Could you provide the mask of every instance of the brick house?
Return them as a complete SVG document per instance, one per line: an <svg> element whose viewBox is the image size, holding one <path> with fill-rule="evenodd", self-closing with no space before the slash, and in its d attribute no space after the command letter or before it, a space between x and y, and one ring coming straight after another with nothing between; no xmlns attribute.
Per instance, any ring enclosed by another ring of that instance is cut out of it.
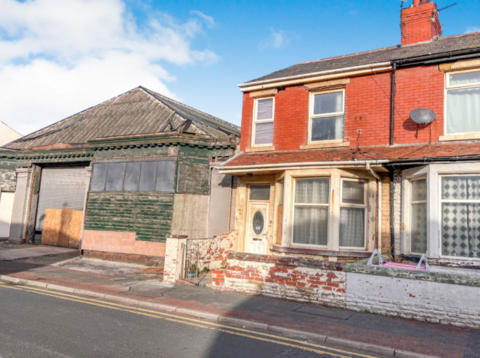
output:
<svg viewBox="0 0 480 358"><path fill-rule="evenodd" d="M411 6L401 11L401 45L349 55L296 64L240 85L243 96L243 107L240 152L222 165L222 173L238 176L235 251L261 254L325 259L331 261L347 262L370 256L374 249L380 248L382 252L414 258L426 252L432 263L479 266L480 259L480 33L443 37L436 4L429 0L414 0Z"/></svg>
<svg viewBox="0 0 480 358"><path fill-rule="evenodd" d="M77 247L98 256L130 255L131 259L148 256L163 257L166 234L187 235L194 238L220 235L230 229L230 201L232 190L232 176L218 174L217 165L234 155L240 132L238 127L142 87L139 87L85 110L0 148L0 191L14 194L7 237L13 241L43 243L62 246ZM49 221L53 225L58 224L57 236L47 237L47 212L53 210L52 215L61 215L58 221ZM72 209L75 213L58 214L65 209ZM79 229L75 235L67 230Z"/></svg>

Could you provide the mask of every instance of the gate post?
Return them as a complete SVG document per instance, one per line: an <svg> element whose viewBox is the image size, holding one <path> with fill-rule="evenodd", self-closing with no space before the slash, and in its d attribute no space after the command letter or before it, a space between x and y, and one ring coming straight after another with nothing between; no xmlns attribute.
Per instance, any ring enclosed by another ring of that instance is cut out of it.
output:
<svg viewBox="0 0 480 358"><path fill-rule="evenodd" d="M184 262L184 253L182 249L182 244L185 245L187 240L188 236L184 235L166 235L166 243L165 258L164 271L163 282L168 282L175 283L181 276L182 271Z"/></svg>

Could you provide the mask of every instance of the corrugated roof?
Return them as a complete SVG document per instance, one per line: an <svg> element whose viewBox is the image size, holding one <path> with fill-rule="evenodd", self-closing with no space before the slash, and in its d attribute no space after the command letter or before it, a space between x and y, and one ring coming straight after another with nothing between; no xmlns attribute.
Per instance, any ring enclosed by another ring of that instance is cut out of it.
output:
<svg viewBox="0 0 480 358"><path fill-rule="evenodd" d="M272 73L247 82L248 83L278 79L286 77L305 75L321 72L372 64L402 60L425 56L452 52L471 49L480 48L480 32L475 33L441 38L426 43L404 46L396 46L375 50L336 57L329 58L308 62L300 63Z"/></svg>
<svg viewBox="0 0 480 358"><path fill-rule="evenodd" d="M425 161L429 158L454 157L458 158L475 156L480 158L480 143L476 142L470 143L441 143L406 145L383 146L336 148L306 150L251 153L243 153L235 157L231 160L225 163L224 168L227 169L231 167L247 167L263 165L279 165L283 164L287 165L301 163L359 161L375 161L388 160L392 162L406 160L416 160Z"/></svg>
<svg viewBox="0 0 480 358"><path fill-rule="evenodd" d="M236 126L152 91L143 87L139 87L76 114L8 144L8 148L19 149L29 149L35 147L59 144L81 145L95 139L109 137L160 133L167 132L191 133L216 139L225 138L231 135L240 136L240 128Z"/></svg>

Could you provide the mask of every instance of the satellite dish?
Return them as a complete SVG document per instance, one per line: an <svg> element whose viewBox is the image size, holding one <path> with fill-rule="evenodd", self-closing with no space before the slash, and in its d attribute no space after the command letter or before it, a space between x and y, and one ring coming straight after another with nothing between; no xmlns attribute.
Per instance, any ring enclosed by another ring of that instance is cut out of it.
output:
<svg viewBox="0 0 480 358"><path fill-rule="evenodd" d="M410 112L410 117L415 123L420 124L426 125L430 123L434 120L436 119L436 113L432 110L425 108L416 108Z"/></svg>

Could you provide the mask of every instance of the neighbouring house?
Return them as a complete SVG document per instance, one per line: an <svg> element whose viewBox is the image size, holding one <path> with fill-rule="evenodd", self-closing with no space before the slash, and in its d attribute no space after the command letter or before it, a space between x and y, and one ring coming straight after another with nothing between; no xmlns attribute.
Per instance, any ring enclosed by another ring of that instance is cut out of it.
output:
<svg viewBox="0 0 480 358"><path fill-rule="evenodd" d="M0 239L9 237L11 216L12 216L14 192L14 186L10 184L0 185ZM20 134L8 126L4 123L0 121L0 147L21 137L21 134ZM11 170L13 164L6 161L0 161L0 182L10 182Z"/></svg>
<svg viewBox="0 0 480 358"><path fill-rule="evenodd" d="M10 240L81 248L85 253L102 257L128 256L133 259L150 256L163 258L166 234L211 237L231 230L230 206L235 184L231 176L218 174L217 166L234 155L240 132L238 127L142 87L134 89L8 144L0 149L1 191L15 192L9 234Z"/></svg>
<svg viewBox="0 0 480 358"><path fill-rule="evenodd" d="M395 254L397 260L426 254L433 264L480 267L480 32L443 38L436 3L428 0L416 0L401 12L401 45L348 55L300 63L242 84L243 112L240 152L222 165L221 173L238 177L236 212L236 240L233 248L238 252L349 262L369 257L375 249Z"/></svg>

